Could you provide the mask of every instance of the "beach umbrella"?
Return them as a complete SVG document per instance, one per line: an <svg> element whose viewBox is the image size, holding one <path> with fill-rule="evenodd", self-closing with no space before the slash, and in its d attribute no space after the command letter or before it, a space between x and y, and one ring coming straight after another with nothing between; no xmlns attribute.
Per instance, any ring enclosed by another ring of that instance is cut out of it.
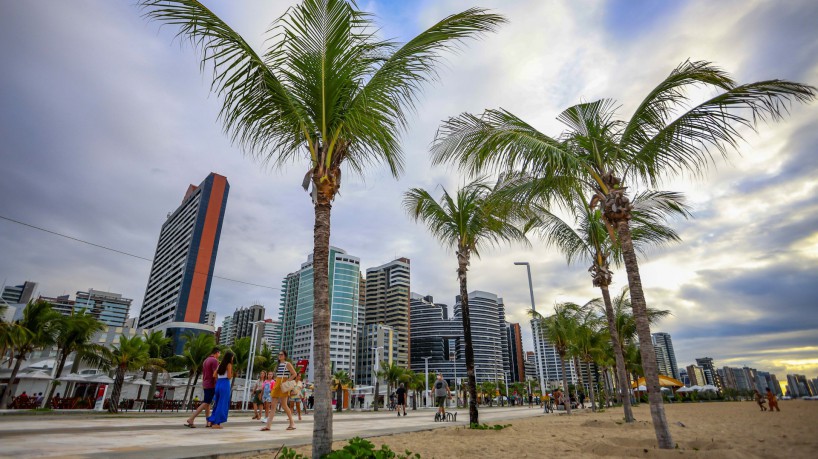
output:
<svg viewBox="0 0 818 459"><path fill-rule="evenodd" d="M690 391L701 391L703 390L702 386L696 385L692 386L689 387Z"/></svg>
<svg viewBox="0 0 818 459"><path fill-rule="evenodd" d="M52 379L52 375L49 373L41 370L37 370L29 373L18 374L18 378L23 379Z"/></svg>
<svg viewBox="0 0 818 459"><path fill-rule="evenodd" d="M680 393L678 392L685 393L690 392L694 389L692 389L688 387L683 387L679 389L675 392Z"/></svg>
<svg viewBox="0 0 818 459"><path fill-rule="evenodd" d="M76 373L71 373L66 375L65 375L58 378L59 380L69 382L88 382L88 379L85 377Z"/></svg>
<svg viewBox="0 0 818 459"><path fill-rule="evenodd" d="M151 384L152 383L142 378L135 378L131 381L128 381L128 383L133 384L139 386L150 386Z"/></svg>
<svg viewBox="0 0 818 459"><path fill-rule="evenodd" d="M103 374L98 374L100 375L93 375L86 378L86 382L101 384L113 384L114 380L111 378Z"/></svg>
<svg viewBox="0 0 818 459"><path fill-rule="evenodd" d="M718 388L716 386L707 384L709 385L702 386L701 391L709 391L718 392Z"/></svg>

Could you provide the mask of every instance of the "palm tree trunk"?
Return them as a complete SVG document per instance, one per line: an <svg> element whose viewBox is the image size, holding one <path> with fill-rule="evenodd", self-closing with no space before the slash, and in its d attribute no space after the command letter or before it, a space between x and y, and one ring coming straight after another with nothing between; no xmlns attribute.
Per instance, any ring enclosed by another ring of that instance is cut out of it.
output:
<svg viewBox="0 0 818 459"><path fill-rule="evenodd" d="M138 391L137 397L136 398L137 400L141 399L141 394L144 386L140 385ZM147 370L144 370L143 372L142 379L144 380L147 374Z"/></svg>
<svg viewBox="0 0 818 459"><path fill-rule="evenodd" d="M475 425L479 424L477 404L477 391L475 369L474 352L471 329L467 287L467 273L470 255L467 250L459 250L457 254L458 260L458 276L460 285L461 307L461 311L465 343L465 352L467 375L470 393L469 412L469 423Z"/></svg>
<svg viewBox="0 0 818 459"><path fill-rule="evenodd" d="M330 235L331 207L331 197L318 192L315 205L313 276L314 300L313 314L314 351L314 391L315 399L312 456L317 459L331 453L333 431L331 401L330 334L329 279L328 267ZM314 186L320 186L318 177L313 179Z"/></svg>
<svg viewBox="0 0 818 459"><path fill-rule="evenodd" d="M58 364L54 378L51 383L48 395L44 401L42 407L49 407L51 403L56 387L56 383L62 372L64 368L68 355L68 353L64 350L62 350L60 360Z"/></svg>
<svg viewBox="0 0 818 459"><path fill-rule="evenodd" d="M125 374L125 366L118 366L116 372L115 379L112 392L109 403L108 411L111 413L118 413L118 405Z"/></svg>
<svg viewBox="0 0 818 459"><path fill-rule="evenodd" d="M158 371L154 371L152 375L151 383L149 391L147 395L147 400L153 400L158 380Z"/></svg>
<svg viewBox="0 0 818 459"><path fill-rule="evenodd" d="M565 361L565 355L560 353L560 358L563 380L564 389L563 398L569 400L564 405L567 414L570 416L571 412L570 393L568 384L566 368ZM559 401L556 402L559 403Z"/></svg>
<svg viewBox="0 0 818 459"><path fill-rule="evenodd" d="M189 372L189 377L187 382L185 394L183 398L185 400L187 399L191 384L191 383L193 376L193 371ZM232 385L231 383L231 387L233 387Z"/></svg>
<svg viewBox="0 0 818 459"><path fill-rule="evenodd" d="M616 227L627 273L633 312L640 346L643 370L645 377L652 419L659 447L663 449L672 449L674 445L665 413L659 384L658 369L655 352L652 343L649 321L647 315L647 306L641 282L636 255L633 245L628 220L622 219L617 221Z"/></svg>
<svg viewBox="0 0 818 459"><path fill-rule="evenodd" d="M619 398L623 405L624 414L626 423L630 423L634 422L633 412L629 395L629 387L624 358L622 349L619 343L620 339L615 323L614 313L608 286L600 286L604 302L607 321L615 356L615 365L617 376L617 383Z"/></svg>
<svg viewBox="0 0 818 459"><path fill-rule="evenodd" d="M14 367L10 376L8 385L2 399L0 403L0 409L7 409L13 395L16 390L17 385L15 381L23 360L25 360L24 355L26 354L18 354L16 360Z"/></svg>
<svg viewBox="0 0 818 459"><path fill-rule="evenodd" d="M592 374L591 361L586 362L589 376L589 380L590 398L592 407L592 411L596 411L595 396L595 387L594 379Z"/></svg>
<svg viewBox="0 0 818 459"><path fill-rule="evenodd" d="M374 402L374 411L378 411L379 388L380 382L379 384L379 379L376 375L375 391L374 398L373 404Z"/></svg>
<svg viewBox="0 0 818 459"><path fill-rule="evenodd" d="M574 367L575 367L578 380L577 395L577 400L579 403L579 393L580 389L585 394L586 390L582 373L582 368L579 360L577 356L573 356Z"/></svg>
<svg viewBox="0 0 818 459"><path fill-rule="evenodd" d="M190 392L190 398L185 398L186 401L185 408L190 405L192 402L194 396L196 384L198 383L199 376L201 375L202 371L201 367L196 373L193 384L192 389Z"/></svg>

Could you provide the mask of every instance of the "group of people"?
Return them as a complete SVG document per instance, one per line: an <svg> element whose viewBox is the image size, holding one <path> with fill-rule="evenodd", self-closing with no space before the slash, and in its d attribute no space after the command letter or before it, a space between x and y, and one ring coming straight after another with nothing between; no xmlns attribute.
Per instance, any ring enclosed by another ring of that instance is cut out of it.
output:
<svg viewBox="0 0 818 459"><path fill-rule="evenodd" d="M754 397L756 402L759 406L761 411L766 411L769 409L770 413L775 410L780 412L780 408L778 406L777 399L775 395L768 386L766 389L766 396L762 395L756 388L755 390ZM765 402L768 404L769 408L765 407Z"/></svg>
<svg viewBox="0 0 818 459"><path fill-rule="evenodd" d="M287 359L287 352L282 350L278 355L278 365L275 371L263 372L253 391L254 419L258 419L266 424L261 431L269 431L277 409L281 408L287 415L289 423L287 430L295 430L291 406L295 406L298 413L298 419L301 420L301 403L305 392L301 380L301 376ZM203 410L206 414L206 427L220 430L228 418L231 396L230 382L233 376L233 365L235 357L231 350L226 351L220 361L221 350L216 346L202 364L202 384L204 395L202 402L183 425L190 428L195 428L195 420ZM263 409L264 417L260 417Z"/></svg>

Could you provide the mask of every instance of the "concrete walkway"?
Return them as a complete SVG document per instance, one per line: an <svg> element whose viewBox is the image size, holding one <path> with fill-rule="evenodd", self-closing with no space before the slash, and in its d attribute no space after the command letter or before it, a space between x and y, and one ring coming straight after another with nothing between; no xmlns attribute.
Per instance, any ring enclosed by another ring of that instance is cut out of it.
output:
<svg viewBox="0 0 818 459"><path fill-rule="evenodd" d="M251 414L233 412L222 430L206 429L203 415L197 419L197 429L183 427L186 416L180 414L156 415L72 415L0 416L0 458L65 457L76 458L115 457L119 459L138 458L169 458L220 457L275 451L283 445L292 446L310 444L312 440L312 415L305 416L294 431L286 431L286 415L277 414L270 432L258 431L263 425L258 421L250 421ZM392 411L344 413L333 417L334 440L344 440L355 436L370 437L467 424L469 410L460 408L458 412L457 423L433 423L434 410L407 411L408 415L399 417ZM480 421L489 423L512 419L543 415L538 408L515 407L511 408L480 408Z"/></svg>

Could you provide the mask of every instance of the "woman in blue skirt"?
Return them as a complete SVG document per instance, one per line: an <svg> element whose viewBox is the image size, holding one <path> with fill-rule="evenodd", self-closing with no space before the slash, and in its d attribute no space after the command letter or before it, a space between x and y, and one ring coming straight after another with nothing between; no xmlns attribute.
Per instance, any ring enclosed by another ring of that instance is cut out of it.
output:
<svg viewBox="0 0 818 459"><path fill-rule="evenodd" d="M232 371L234 356L233 352L227 350L220 364L215 373L216 382L212 413L206 420L211 424L210 428L221 429L221 424L227 421L230 404L231 392L230 382L232 377Z"/></svg>

